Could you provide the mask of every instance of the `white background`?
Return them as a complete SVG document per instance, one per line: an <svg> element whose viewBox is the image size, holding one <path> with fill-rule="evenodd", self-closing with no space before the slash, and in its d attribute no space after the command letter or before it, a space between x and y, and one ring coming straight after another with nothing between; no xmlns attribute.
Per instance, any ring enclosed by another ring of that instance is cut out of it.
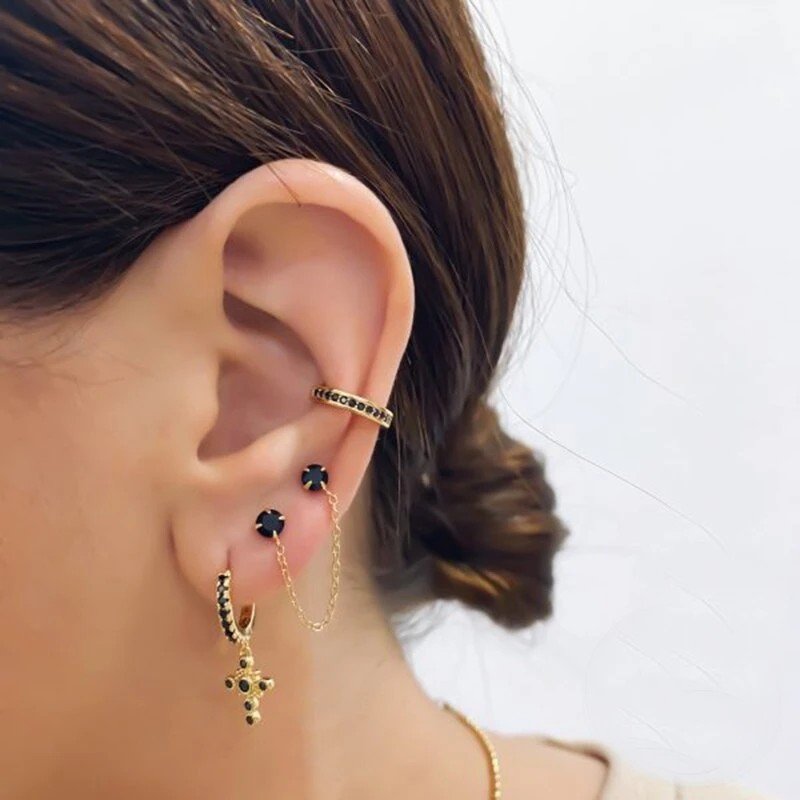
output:
<svg viewBox="0 0 800 800"><path fill-rule="evenodd" d="M687 782L733 780L785 800L800 797L800 500L800 263L797 239L800 216L800 23L796 0L486 0L478 4L528 174L531 209L531 289L526 301L529 346L516 352L498 401L509 427L543 454L572 538L558 561L555 617L525 634L504 634L478 616L444 604L436 631L408 633L407 652L431 694L449 699L495 730L540 732L602 741L638 767Z"/></svg>

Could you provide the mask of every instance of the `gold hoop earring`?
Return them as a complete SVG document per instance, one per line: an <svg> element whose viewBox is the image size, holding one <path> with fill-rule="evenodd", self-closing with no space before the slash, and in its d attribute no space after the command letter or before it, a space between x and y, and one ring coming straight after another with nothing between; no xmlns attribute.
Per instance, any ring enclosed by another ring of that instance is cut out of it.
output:
<svg viewBox="0 0 800 800"><path fill-rule="evenodd" d="M239 657L237 670L225 677L224 685L229 690L237 690L243 697L243 705L246 712L245 721L252 726L261 721L261 715L259 711L260 699L265 692L273 689L275 684L273 678L262 676L261 671L255 668L250 642L255 619L255 604L249 604L242 607L238 624L235 618L230 590L231 572L229 569L218 575L216 587L217 608L223 632L228 640L239 645Z"/></svg>
<svg viewBox="0 0 800 800"><path fill-rule="evenodd" d="M313 388L311 393L313 398L319 401L348 411L371 420L388 429L392 424L394 413L387 408L382 406L367 398L339 389L332 388L325 385L318 385Z"/></svg>
<svg viewBox="0 0 800 800"><path fill-rule="evenodd" d="M280 538L285 520L282 514L273 508L261 512L256 519L255 528L261 534L274 540L276 556L281 573L291 604L302 624L313 632L320 632L330 623L334 615L339 592L341 561L341 541L340 514L338 508L338 497L328 489L328 472L321 464L309 464L301 473L301 482L307 491L324 491L330 506L333 528L331 558L331 581L327 608L321 621L310 620L299 601L286 557L285 548Z"/></svg>

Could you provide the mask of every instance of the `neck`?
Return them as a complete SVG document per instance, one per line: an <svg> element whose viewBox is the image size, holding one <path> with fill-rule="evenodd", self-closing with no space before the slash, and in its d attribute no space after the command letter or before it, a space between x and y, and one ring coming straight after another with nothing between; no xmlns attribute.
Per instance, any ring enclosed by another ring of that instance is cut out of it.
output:
<svg viewBox="0 0 800 800"><path fill-rule="evenodd" d="M275 678L277 688L261 697L261 724L247 726L239 697L223 688L224 675L234 670L238 652L216 629L182 645L181 652L207 652L203 658L185 656L170 667L159 667L158 643L145 654L130 654L125 672L117 676L115 693L97 708L81 710L65 721L63 741L47 750L59 756L31 793L18 796L59 797L172 798L176 797L258 799L280 797L309 799L407 798L411 784L419 796L482 800L490 795L486 758L472 732L425 695L415 678L383 613L376 589L362 576L348 576L333 623L323 633L308 632L294 617L282 592L260 608L252 642L256 667ZM297 589L309 597L314 587L321 587L311 601L320 600L327 589L327 553L312 562ZM205 610L213 626L213 606Z"/></svg>

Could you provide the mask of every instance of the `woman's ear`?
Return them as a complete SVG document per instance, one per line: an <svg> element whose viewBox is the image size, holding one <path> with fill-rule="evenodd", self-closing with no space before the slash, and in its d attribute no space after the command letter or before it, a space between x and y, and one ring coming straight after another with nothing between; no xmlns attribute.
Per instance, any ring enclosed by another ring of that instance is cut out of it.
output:
<svg viewBox="0 0 800 800"><path fill-rule="evenodd" d="M254 529L255 518L265 507L279 510L286 519L282 537L292 569L298 572L331 533L330 510L323 494L304 491L299 477L308 463L325 464L342 513L349 507L365 474L381 428L374 422L313 400L311 390L318 382L387 403L408 340L413 314L413 284L409 261L398 230L384 204L361 181L329 165L307 160L283 160L263 165L238 178L191 221L168 234L168 242L159 249L160 270L192 258L196 279L182 297L159 297L159 302L178 304L185 325L194 326L217 379L205 381L194 401L208 424L191 426L191 435L178 439L188 447L179 456L187 476L173 502L171 527L178 564L197 591L210 597L217 573L232 568L238 601L257 601L281 582L271 543Z"/></svg>

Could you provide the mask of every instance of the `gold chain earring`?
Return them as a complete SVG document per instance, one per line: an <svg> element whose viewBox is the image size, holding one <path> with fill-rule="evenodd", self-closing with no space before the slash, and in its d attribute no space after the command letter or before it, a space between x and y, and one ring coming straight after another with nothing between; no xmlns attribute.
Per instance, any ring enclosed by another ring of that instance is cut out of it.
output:
<svg viewBox="0 0 800 800"><path fill-rule="evenodd" d="M230 690L237 690L243 698L243 705L246 712L245 720L250 725L255 725L262 719L259 710L260 698L265 692L273 689L275 684L273 678L262 676L261 671L255 668L250 642L255 619L255 603L243 606L238 623L236 622L231 595L231 573L229 569L217 576L216 592L218 613L224 634L229 641L239 645L238 669L225 677L225 687Z"/></svg>
<svg viewBox="0 0 800 800"><path fill-rule="evenodd" d="M323 491L329 503L333 528L331 552L331 582L327 606L323 619L316 621L310 619L301 605L291 576L284 546L280 538L285 525L285 517L277 509L266 509L259 514L255 523L256 530L262 535L274 540L277 560L291 604L303 625L314 632L319 632L326 628L333 618L339 593L341 565L341 539L340 516L337 497L328 487L329 476L327 470L321 464L309 464L301 473L301 483L305 489L312 492ZM394 416L392 411L362 396L320 384L312 388L311 395L314 399L371 420L385 428L389 428Z"/></svg>
<svg viewBox="0 0 800 800"><path fill-rule="evenodd" d="M301 483L307 491L324 491L330 506L333 529L331 552L331 582L327 606L323 619L316 621L310 619L301 605L291 576L284 546L280 538L285 522L283 515L275 509L270 509L260 512L254 525L257 531L275 542L276 556L281 573L291 604L304 626L314 632L320 632L330 623L333 618L339 593L341 562L341 538L340 515L337 496L327 487L329 478L327 470L321 464L309 464L301 473Z"/></svg>

